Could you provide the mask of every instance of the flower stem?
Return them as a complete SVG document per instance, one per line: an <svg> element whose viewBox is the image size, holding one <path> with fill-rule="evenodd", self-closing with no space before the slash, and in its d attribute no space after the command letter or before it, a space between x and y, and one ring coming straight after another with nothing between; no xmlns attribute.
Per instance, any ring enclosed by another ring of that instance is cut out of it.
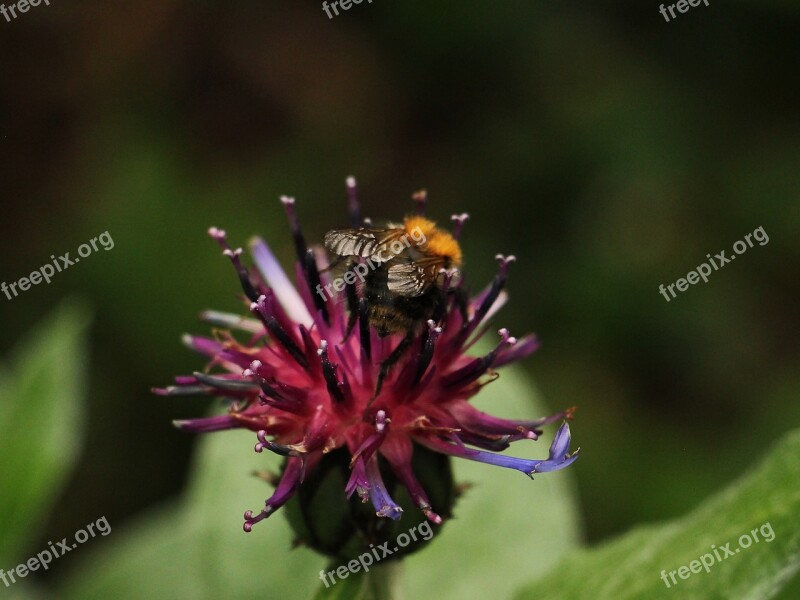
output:
<svg viewBox="0 0 800 600"><path fill-rule="evenodd" d="M363 598L366 600L403 600L400 583L401 581L402 565L402 561L391 561L371 569L366 578Z"/></svg>
<svg viewBox="0 0 800 600"><path fill-rule="evenodd" d="M400 590L401 568L401 561L389 561L383 564L376 564L367 572L351 573L345 578L325 587L320 586L313 600L403 600L404 596ZM328 570L336 569L335 565L331 565Z"/></svg>

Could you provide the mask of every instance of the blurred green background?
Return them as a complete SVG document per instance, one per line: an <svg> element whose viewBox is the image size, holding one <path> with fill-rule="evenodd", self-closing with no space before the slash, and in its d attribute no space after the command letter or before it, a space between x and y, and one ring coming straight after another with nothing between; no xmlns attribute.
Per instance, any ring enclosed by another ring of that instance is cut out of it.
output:
<svg viewBox="0 0 800 600"><path fill-rule="evenodd" d="M710 3L665 24L656 2L438 2L374 0L329 21L318 2L237 2L150 0L133 3L69 2L37 7L0 27L0 177L3 193L0 280L12 282L107 230L116 243L10 301L0 294L1 356L64 296L77 293L92 306L89 429L78 467L45 526L41 546L105 515L115 528L182 491L194 438L173 430L170 420L202 415L209 402L153 397L149 390L203 364L179 343L181 332L207 332L196 316L204 308L239 311L238 286L230 266L205 232L211 224L227 229L233 245L261 233L286 263L293 250L278 196L294 195L307 238L318 241L329 228L346 224L344 176L357 175L365 213L377 221L398 218L411 207L410 193L424 187L429 191L429 214L446 223L451 213L470 212L463 239L468 279L476 290L494 275L496 252L517 255L508 287L512 300L495 321L518 335L533 330L542 338L542 349L524 364L551 409L579 406L572 434L585 453L574 467L587 540L593 544L634 525L681 515L740 474L777 437L800 423L798 184L800 169L800 9L790 1ZM668 304L657 291L761 225L770 238ZM55 562L47 576L57 580L68 563Z"/></svg>

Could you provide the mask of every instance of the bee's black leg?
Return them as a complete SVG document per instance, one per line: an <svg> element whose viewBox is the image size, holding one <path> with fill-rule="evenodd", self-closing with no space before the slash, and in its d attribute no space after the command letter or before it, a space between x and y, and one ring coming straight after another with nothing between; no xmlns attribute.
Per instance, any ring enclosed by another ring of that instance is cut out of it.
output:
<svg viewBox="0 0 800 600"><path fill-rule="evenodd" d="M434 303L430 318L437 324L442 322L447 310L448 299L447 297L451 292L444 293L438 286L436 289L436 294Z"/></svg>
<svg viewBox="0 0 800 600"><path fill-rule="evenodd" d="M468 311L468 305L469 301L467 293L461 286L459 286L450 291L455 295L455 302L462 319L462 323L466 324L469 320Z"/></svg>
<svg viewBox="0 0 800 600"><path fill-rule="evenodd" d="M335 268L345 260L349 257L336 257L333 261L328 264L324 269L319 270L319 274L325 273Z"/></svg>
<svg viewBox="0 0 800 600"><path fill-rule="evenodd" d="M415 336L413 330L410 330L386 359L382 362L377 380L376 387L374 394L368 405L377 398L382 388L383 383L392 366L396 364L411 344Z"/></svg>
<svg viewBox="0 0 800 600"><path fill-rule="evenodd" d="M359 313L359 300L356 289L355 283L351 284L346 284L346 292L347 304L349 313L347 327L343 342L347 340L351 334L358 319ZM356 264L353 260L351 264Z"/></svg>
<svg viewBox="0 0 800 600"><path fill-rule="evenodd" d="M447 289L446 296L454 296L455 305L459 311L462 321L462 326L468 322L468 305L469 301L467 293L461 286L454 288ZM433 319L436 323L440 323L446 313L448 300L443 294L443 298L438 302L433 314Z"/></svg>

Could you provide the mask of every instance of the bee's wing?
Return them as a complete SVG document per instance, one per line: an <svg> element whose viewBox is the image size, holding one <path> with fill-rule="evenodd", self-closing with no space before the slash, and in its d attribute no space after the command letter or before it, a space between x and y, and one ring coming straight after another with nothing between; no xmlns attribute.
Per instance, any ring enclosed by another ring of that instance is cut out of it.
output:
<svg viewBox="0 0 800 600"><path fill-rule="evenodd" d="M331 230L324 237L324 244L329 251L340 256L355 256L363 258L379 258L382 251L394 240L402 236L406 231L402 228L345 228Z"/></svg>
<svg viewBox="0 0 800 600"><path fill-rule="evenodd" d="M425 292L430 286L436 282L440 270L445 264L441 257L427 257L417 261L397 263L389 267L387 286L390 291L403 296L414 297L418 296Z"/></svg>

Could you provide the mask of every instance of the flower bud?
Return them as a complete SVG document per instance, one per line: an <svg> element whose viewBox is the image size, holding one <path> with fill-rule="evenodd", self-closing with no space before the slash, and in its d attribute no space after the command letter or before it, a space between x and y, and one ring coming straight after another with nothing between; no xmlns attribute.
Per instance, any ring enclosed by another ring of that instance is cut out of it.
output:
<svg viewBox="0 0 800 600"><path fill-rule="evenodd" d="M406 489L397 479L382 456L379 460L381 474L389 492L403 510L403 516L397 521L378 517L371 503L363 502L355 493L348 499L342 492L350 475L350 452L341 448L328 453L308 475L292 499L285 506L286 515L297 537L296 544L302 544L333 558L345 562L386 542L393 553L382 560L392 560L411 553L422 547L441 530L442 525L433 524L422 518ZM456 494L449 457L415 444L412 462L413 470L443 519L450 517Z"/></svg>

